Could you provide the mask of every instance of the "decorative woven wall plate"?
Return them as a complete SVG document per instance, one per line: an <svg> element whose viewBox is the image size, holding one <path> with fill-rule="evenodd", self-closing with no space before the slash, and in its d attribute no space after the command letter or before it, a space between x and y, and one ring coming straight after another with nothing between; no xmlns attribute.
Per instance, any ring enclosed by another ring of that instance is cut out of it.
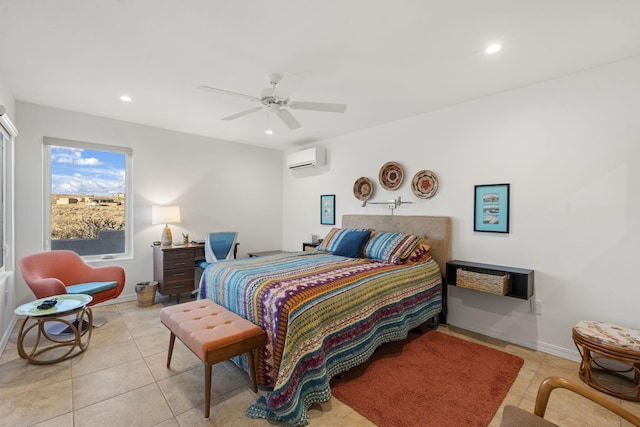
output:
<svg viewBox="0 0 640 427"><path fill-rule="evenodd" d="M422 170L415 174L412 180L411 187L414 194L419 198L423 199L427 199L433 197L437 191L438 187L438 179L436 174L431 171L427 170Z"/></svg>
<svg viewBox="0 0 640 427"><path fill-rule="evenodd" d="M355 182L353 188L354 195L357 199L361 201L365 201L369 199L373 194L374 189L373 183L369 178L365 177L359 177Z"/></svg>
<svg viewBox="0 0 640 427"><path fill-rule="evenodd" d="M379 181L382 187L388 190L395 190L402 184L404 176L404 172L402 166L396 162L386 162L381 168L379 174Z"/></svg>

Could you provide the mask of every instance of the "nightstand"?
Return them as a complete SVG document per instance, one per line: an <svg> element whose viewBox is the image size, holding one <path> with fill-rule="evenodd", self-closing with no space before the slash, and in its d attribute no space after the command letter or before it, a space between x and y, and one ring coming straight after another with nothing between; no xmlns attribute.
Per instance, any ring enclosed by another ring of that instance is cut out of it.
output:
<svg viewBox="0 0 640 427"><path fill-rule="evenodd" d="M163 295L177 294L177 303L180 303L180 293L193 291L198 286L195 282L195 267L196 261L205 259L204 249L204 245L199 245L190 244L181 246L153 246L154 280L158 282L158 292Z"/></svg>
<svg viewBox="0 0 640 427"><path fill-rule="evenodd" d="M510 280L511 288L504 296L518 298L527 300L531 298L533 294L534 284L534 270L518 268L464 261L453 260L446 263L446 280L448 285L453 286L460 286L460 277L459 270L462 273L468 272L480 274L480 276L497 277L507 276ZM480 291L480 289L467 286L462 286L476 291Z"/></svg>
<svg viewBox="0 0 640 427"><path fill-rule="evenodd" d="M250 252L248 253L249 257L258 257L272 255L285 253L287 251L279 250L270 250L272 251L254 252Z"/></svg>
<svg viewBox="0 0 640 427"><path fill-rule="evenodd" d="M319 241L315 243L311 242L306 242L302 243L302 251L311 251L315 249L316 247L320 245L322 241Z"/></svg>

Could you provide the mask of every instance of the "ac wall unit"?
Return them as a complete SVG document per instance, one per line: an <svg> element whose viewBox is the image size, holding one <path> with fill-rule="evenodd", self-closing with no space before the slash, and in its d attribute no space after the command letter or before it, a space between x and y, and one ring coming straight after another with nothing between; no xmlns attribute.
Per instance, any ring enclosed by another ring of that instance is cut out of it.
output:
<svg viewBox="0 0 640 427"><path fill-rule="evenodd" d="M299 169L311 167L324 166L326 163L326 149L323 147L315 147L292 153L287 155L287 167L290 169Z"/></svg>

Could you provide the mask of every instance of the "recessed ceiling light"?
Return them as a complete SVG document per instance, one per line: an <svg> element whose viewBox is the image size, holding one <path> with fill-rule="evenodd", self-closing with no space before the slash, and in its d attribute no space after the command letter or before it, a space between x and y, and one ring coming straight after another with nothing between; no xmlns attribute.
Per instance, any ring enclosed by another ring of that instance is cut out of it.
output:
<svg viewBox="0 0 640 427"><path fill-rule="evenodd" d="M492 54L497 52L501 50L502 49L502 45L495 43L497 44L492 44L488 46L485 50L486 53L488 54Z"/></svg>
<svg viewBox="0 0 640 427"><path fill-rule="evenodd" d="M270 129L266 129L265 132L265 134L270 135L274 134L272 133L274 132Z"/></svg>
<svg viewBox="0 0 640 427"><path fill-rule="evenodd" d="M121 101L126 102L132 102L132 98L128 95L121 95L120 98Z"/></svg>

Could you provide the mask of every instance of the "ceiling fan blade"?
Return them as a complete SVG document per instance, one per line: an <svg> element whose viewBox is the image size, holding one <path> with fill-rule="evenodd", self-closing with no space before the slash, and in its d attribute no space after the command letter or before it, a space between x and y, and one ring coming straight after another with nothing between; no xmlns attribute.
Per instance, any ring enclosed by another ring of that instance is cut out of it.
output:
<svg viewBox="0 0 640 427"><path fill-rule="evenodd" d="M239 97L251 100L256 102L260 102L262 101L258 98L252 96L239 93L211 87L205 86L199 86L198 88L202 90L219 93L232 96Z"/></svg>
<svg viewBox="0 0 640 427"><path fill-rule="evenodd" d="M226 117L222 118L222 120L226 120L228 121L236 119L253 113L262 109L264 107L255 107L250 109L236 113Z"/></svg>
<svg viewBox="0 0 640 427"><path fill-rule="evenodd" d="M279 109L276 114L278 115L278 116L285 124L289 129L297 129L301 127L301 125L289 111L284 109Z"/></svg>
<svg viewBox="0 0 640 427"><path fill-rule="evenodd" d="M280 80L277 84L273 95L282 98L287 98L296 90L301 86L304 79L300 76L292 73L286 73Z"/></svg>
<svg viewBox="0 0 640 427"><path fill-rule="evenodd" d="M322 103L312 102L302 102L296 101L288 104L290 108L295 109L308 110L328 112L343 113L346 111L347 107L345 104Z"/></svg>

